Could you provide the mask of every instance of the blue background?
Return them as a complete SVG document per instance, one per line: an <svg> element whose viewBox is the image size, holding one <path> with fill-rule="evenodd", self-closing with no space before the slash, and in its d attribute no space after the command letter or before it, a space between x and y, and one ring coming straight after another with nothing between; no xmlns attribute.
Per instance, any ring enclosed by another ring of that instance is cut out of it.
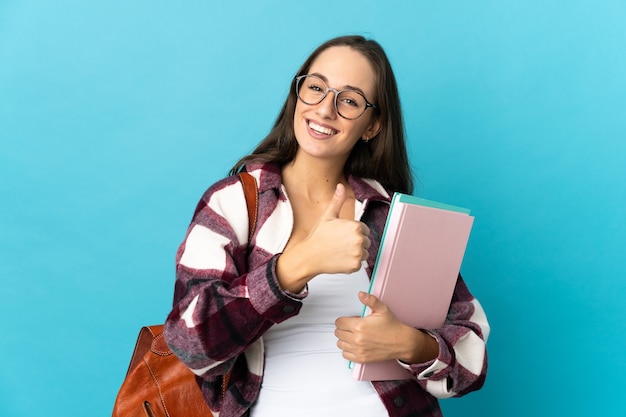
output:
<svg viewBox="0 0 626 417"><path fill-rule="evenodd" d="M494 331L489 341L490 371L484 389L467 397L442 401L447 416L626 416L623 392L626 368L625 283L626 129L626 4L623 0L521 1L275 1L243 2L112 0L106 2L0 0L0 276L2 280L0 374L0 416L108 416L125 373L140 325L161 323L169 310L173 289L175 253L200 194L267 133L288 91L289 79L316 45L333 36L356 32L378 40L388 52L398 78L413 165L419 180L417 195L471 208L476 219L462 271L487 312Z"/></svg>

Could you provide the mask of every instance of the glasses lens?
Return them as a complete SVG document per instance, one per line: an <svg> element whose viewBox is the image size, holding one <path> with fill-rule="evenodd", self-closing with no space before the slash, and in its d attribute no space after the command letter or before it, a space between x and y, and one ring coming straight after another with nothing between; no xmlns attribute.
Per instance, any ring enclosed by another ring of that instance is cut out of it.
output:
<svg viewBox="0 0 626 417"><path fill-rule="evenodd" d="M299 80L298 90L298 97L305 103L311 105L317 104L322 101L325 96L327 91L327 87L323 80L315 76L305 76Z"/></svg>
<svg viewBox="0 0 626 417"><path fill-rule="evenodd" d="M354 91L343 91L338 95L337 100L337 109L339 114L344 117L348 119L354 119L359 117L365 111L366 107L366 101L364 97L359 93Z"/></svg>

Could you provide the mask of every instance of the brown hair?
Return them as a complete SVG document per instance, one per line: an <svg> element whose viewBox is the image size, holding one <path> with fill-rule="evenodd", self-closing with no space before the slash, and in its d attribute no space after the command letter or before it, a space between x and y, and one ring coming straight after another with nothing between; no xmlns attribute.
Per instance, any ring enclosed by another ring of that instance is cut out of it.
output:
<svg viewBox="0 0 626 417"><path fill-rule="evenodd" d="M380 132L368 142L358 141L353 148L344 168L345 174L374 179L390 190L410 194L413 190L413 180L406 148L404 126L396 80L389 61L383 49L376 41L366 39L361 36L342 36L328 41L319 46L309 57L297 72L296 76L307 74L313 62L326 49L337 46L347 46L360 53L369 60L377 77L376 84L376 117L380 118L381 127ZM283 165L295 159L298 144L295 137L293 119L297 100L294 77L291 83L290 92L269 134L257 146L252 153L239 160L230 171L231 175L241 171L248 162L274 162Z"/></svg>

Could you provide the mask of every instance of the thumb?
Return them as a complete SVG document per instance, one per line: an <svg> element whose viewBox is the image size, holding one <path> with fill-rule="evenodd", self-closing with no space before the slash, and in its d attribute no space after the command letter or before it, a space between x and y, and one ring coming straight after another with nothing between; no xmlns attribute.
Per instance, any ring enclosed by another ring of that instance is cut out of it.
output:
<svg viewBox="0 0 626 417"><path fill-rule="evenodd" d="M340 215L341 209L346 199L346 195L345 188L342 183L338 183L334 194L325 212L324 211L323 219L329 219L338 218Z"/></svg>
<svg viewBox="0 0 626 417"><path fill-rule="evenodd" d="M359 299L370 311L373 314L380 312L380 311L387 306L375 296L367 293L361 290L358 294Z"/></svg>

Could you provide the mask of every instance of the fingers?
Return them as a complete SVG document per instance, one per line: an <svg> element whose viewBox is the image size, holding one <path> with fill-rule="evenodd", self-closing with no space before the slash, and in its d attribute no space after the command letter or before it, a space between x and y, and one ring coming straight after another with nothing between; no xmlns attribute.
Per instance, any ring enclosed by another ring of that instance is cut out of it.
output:
<svg viewBox="0 0 626 417"><path fill-rule="evenodd" d="M360 291L358 295L360 301L372 311L364 317L348 316L339 317L335 321L335 336L337 340L337 345L341 350L344 358L360 363L375 362L399 357L398 340L397 336L401 334L398 327L400 323L388 308L386 304L373 295Z"/></svg>
<svg viewBox="0 0 626 417"><path fill-rule="evenodd" d="M370 233L370 229L369 228L366 224L361 222L361 233L366 237L367 241L367 247L368 249L371 243L368 237Z"/></svg>
<svg viewBox="0 0 626 417"><path fill-rule="evenodd" d="M334 333L337 340L336 345L342 352L342 356L346 359L361 363L368 362L376 358L376 348L372 349L371 336L364 332L362 319L355 317L341 317L336 322L336 328Z"/></svg>

